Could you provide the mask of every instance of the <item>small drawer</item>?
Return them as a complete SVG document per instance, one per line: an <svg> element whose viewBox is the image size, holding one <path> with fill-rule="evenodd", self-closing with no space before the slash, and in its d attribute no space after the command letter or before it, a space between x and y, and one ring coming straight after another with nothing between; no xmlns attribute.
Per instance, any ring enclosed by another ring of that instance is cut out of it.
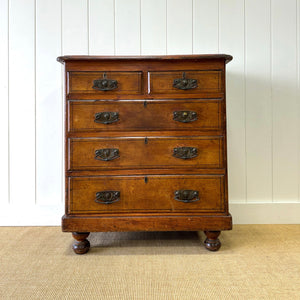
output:
<svg viewBox="0 0 300 300"><path fill-rule="evenodd" d="M68 101L68 108L69 112L68 127L69 132L114 131L121 131L132 130L136 131L149 130L220 130L222 127L221 115L222 116L222 100L211 99L213 100L172 100L166 101L154 100L142 101L138 100L132 101L99 101L95 102L83 101Z"/></svg>
<svg viewBox="0 0 300 300"><path fill-rule="evenodd" d="M196 94L201 92L210 93L218 93L223 92L222 87L222 70L211 70L209 71L169 71L149 72L148 76L150 84L149 93L152 94Z"/></svg>
<svg viewBox="0 0 300 300"><path fill-rule="evenodd" d="M111 169L167 168L219 168L223 167L224 160L223 155L223 138L218 136L216 137L160 137L116 138L73 138L69 139L69 144L70 154L69 161L69 170L86 170Z"/></svg>
<svg viewBox="0 0 300 300"><path fill-rule="evenodd" d="M135 71L127 72L108 72L104 71L98 72L77 72L73 71L68 73L68 94L79 93L84 93L101 95L114 94L142 94L142 72Z"/></svg>
<svg viewBox="0 0 300 300"><path fill-rule="evenodd" d="M224 175L212 175L208 176L202 175L152 175L150 176L124 176L90 177L70 177L68 182L69 188L69 214L78 214L82 213L89 214L123 212L189 212L201 212L205 213L212 212L220 212L224 211Z"/></svg>

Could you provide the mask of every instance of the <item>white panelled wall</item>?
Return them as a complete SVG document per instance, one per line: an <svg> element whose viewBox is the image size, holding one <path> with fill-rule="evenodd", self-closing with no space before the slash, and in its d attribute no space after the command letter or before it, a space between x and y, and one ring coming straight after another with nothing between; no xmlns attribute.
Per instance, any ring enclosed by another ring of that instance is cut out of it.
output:
<svg viewBox="0 0 300 300"><path fill-rule="evenodd" d="M1 138L0 157L0 225L59 225L63 210L63 115L62 66L55 60L58 55L146 55L224 53L233 55L234 59L227 66L228 159L229 163L229 189L230 209L235 223L300 223L300 26L300 0L91 0L0 0L0 134Z"/></svg>

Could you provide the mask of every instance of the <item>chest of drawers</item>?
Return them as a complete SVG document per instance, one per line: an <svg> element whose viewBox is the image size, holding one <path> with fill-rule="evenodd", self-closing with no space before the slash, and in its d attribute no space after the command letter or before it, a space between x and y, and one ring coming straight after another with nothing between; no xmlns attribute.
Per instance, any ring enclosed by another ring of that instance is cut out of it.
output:
<svg viewBox="0 0 300 300"><path fill-rule="evenodd" d="M203 230L207 237L204 244L207 249L215 251L222 246L218 238L221 230L231 230L232 220L228 210L226 130L225 66L233 57L219 54L220 55L206 55L133 57L64 56L57 59L65 65L65 214L62 220L62 231L72 232L75 239L73 250L78 254L86 253L91 248L87 238L90 232L111 231L194 231Z"/></svg>

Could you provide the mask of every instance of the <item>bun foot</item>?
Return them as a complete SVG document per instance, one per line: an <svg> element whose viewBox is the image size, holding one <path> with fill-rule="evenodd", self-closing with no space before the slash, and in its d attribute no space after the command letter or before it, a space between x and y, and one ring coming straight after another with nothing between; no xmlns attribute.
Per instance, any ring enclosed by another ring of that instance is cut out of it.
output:
<svg viewBox="0 0 300 300"><path fill-rule="evenodd" d="M73 237L76 241L73 243L72 248L76 254L84 254L88 252L90 248L90 243L87 239L88 235L89 237L89 232L73 232L72 235Z"/></svg>
<svg viewBox="0 0 300 300"><path fill-rule="evenodd" d="M204 240L204 244L206 248L207 249L211 251L217 251L220 249L221 245L221 243L218 237L220 235L220 231L204 231L207 237L205 241Z"/></svg>

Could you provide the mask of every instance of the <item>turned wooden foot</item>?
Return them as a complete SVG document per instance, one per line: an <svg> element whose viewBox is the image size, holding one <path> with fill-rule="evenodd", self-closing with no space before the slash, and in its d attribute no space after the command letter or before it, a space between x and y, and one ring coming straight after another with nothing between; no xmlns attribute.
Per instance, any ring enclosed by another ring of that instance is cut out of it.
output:
<svg viewBox="0 0 300 300"><path fill-rule="evenodd" d="M219 236L221 232L219 231L204 231L204 232L207 237L205 241L204 240L204 244L207 249L211 251L217 251L221 247L221 243L217 236Z"/></svg>
<svg viewBox="0 0 300 300"><path fill-rule="evenodd" d="M75 241L73 244L72 248L76 254L84 254L88 252L90 247L90 243L87 239L90 233L88 232L73 232L72 235L75 240Z"/></svg>

